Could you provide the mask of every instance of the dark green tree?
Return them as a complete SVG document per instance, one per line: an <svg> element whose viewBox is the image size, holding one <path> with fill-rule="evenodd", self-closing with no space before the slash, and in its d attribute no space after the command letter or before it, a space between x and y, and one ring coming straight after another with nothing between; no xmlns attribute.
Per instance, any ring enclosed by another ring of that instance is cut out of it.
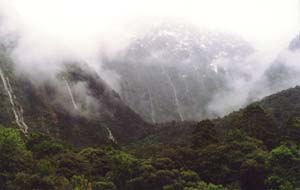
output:
<svg viewBox="0 0 300 190"><path fill-rule="evenodd" d="M214 123L210 120L207 119L202 121L197 124L195 129L193 133L193 146L196 147L201 147L206 146L210 144L214 144L219 142L217 132Z"/></svg>
<svg viewBox="0 0 300 190"><path fill-rule="evenodd" d="M0 127L0 189L8 189L9 183L10 183L14 180L17 173L20 172L28 170L28 168L32 163L31 154L30 152L26 150L26 147L23 139L22 138L21 133L17 130L12 128L8 128Z"/></svg>
<svg viewBox="0 0 300 190"><path fill-rule="evenodd" d="M258 139L263 141L266 146L270 149L277 146L279 142L278 136L276 135L279 135L279 131L277 126L271 116L268 115L262 107L257 104L251 104L243 110L241 115L238 119L234 124L234 127L236 127L243 130L250 136Z"/></svg>
<svg viewBox="0 0 300 190"><path fill-rule="evenodd" d="M242 165L241 164L240 176L241 174L240 180L241 186L241 190L263 190L267 189L265 187L266 171L265 166L259 163L255 160L254 159L250 159L245 161L244 161Z"/></svg>

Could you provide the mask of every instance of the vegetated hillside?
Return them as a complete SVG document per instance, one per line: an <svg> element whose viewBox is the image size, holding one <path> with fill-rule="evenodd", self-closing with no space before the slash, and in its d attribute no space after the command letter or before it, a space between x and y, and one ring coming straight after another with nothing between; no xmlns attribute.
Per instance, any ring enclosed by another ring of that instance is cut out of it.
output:
<svg viewBox="0 0 300 190"><path fill-rule="evenodd" d="M0 123L6 126L11 126L18 128L29 134L34 131L39 131L61 139L74 145L81 146L95 146L112 141L120 143L127 143L143 135L152 127L142 120L139 116L123 103L118 94L108 87L102 79L86 64L72 63L66 63L62 70L53 76L48 77L41 74L38 81L19 72L17 76L14 71L14 64L9 58L8 52L2 50L0 58L1 79L0 88Z"/></svg>
<svg viewBox="0 0 300 190"><path fill-rule="evenodd" d="M226 79L231 78L233 74L242 77L244 73L238 73L237 68L244 58L254 52L249 43L234 35L211 32L199 29L187 24L170 24L165 23L150 29L145 35L133 40L131 44L127 48L112 59L103 60L106 66L111 69L116 71L121 77L121 88L120 95L125 103L144 118L147 122L159 123L175 121L188 121L192 120L197 121L212 115L211 111L207 108L214 95L228 87Z"/></svg>
<svg viewBox="0 0 300 190"><path fill-rule="evenodd" d="M129 146L105 145L96 147L76 148L66 145L61 141L42 133L31 132L26 138L19 130L11 128L7 125L0 127L0 189L50 190L54 189L65 190L71 189L114 190L231 190L239 189L244 190L278 190L295 189L300 187L300 124L298 100L300 96L300 87L295 87L267 97L223 118L211 120L206 119L197 123L191 122L176 122L158 125L156 131L145 138ZM284 114L283 118L280 114Z"/></svg>
<svg viewBox="0 0 300 190"><path fill-rule="evenodd" d="M281 91L281 92L271 95L265 98L264 98L259 102L261 106L265 108L268 113L270 113L280 127L286 125L289 120L295 117L300 117L300 95L299 97L300 91L300 87L296 85L296 87Z"/></svg>
<svg viewBox="0 0 300 190"><path fill-rule="evenodd" d="M300 118L300 87L296 85L296 87L288 89L266 97L256 102L250 104L245 108L240 109L239 111L235 111L224 117L210 120L215 124L218 129L218 134L220 134L220 138L222 138L222 134L228 130L234 128L239 128L247 125L244 123L239 123L241 119L246 118L251 119L252 115L250 114L255 113L253 117L253 125L255 129L259 131L264 130L258 128L256 121L262 118L262 122L266 122L266 126L268 126L268 131L274 130L277 133L281 133L275 138L278 138L284 134L290 122L299 118ZM173 122L155 125L154 131L144 139L140 142L143 144L155 144L159 143L170 144L181 144L184 142L189 142L196 126L197 122Z"/></svg>

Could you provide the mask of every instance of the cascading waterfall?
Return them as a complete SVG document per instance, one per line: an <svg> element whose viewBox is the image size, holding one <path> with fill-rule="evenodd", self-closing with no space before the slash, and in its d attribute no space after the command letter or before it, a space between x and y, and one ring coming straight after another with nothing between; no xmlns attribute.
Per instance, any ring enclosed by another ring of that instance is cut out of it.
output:
<svg viewBox="0 0 300 190"><path fill-rule="evenodd" d="M117 142L113 135L111 131L108 127L105 127L108 133L108 140L109 138L112 142L117 143Z"/></svg>
<svg viewBox="0 0 300 190"><path fill-rule="evenodd" d="M177 111L181 121L184 121L183 114L181 113L179 101L177 95L177 91L173 82L170 76L169 77L169 73L165 70L164 66L161 66L162 70L164 74L167 78L172 89L174 97L176 108L177 106Z"/></svg>
<svg viewBox="0 0 300 190"><path fill-rule="evenodd" d="M71 89L69 84L67 80L63 77L63 79L66 84L68 92L71 98L71 101L75 110L78 110L78 107L76 103Z"/></svg>
<svg viewBox="0 0 300 190"><path fill-rule="evenodd" d="M71 99L71 101L75 110L78 110L78 107L74 98L74 96L72 92L71 88L68 81L63 77L64 78L62 78L65 83L67 87L67 89ZM117 142L113 135L111 131L108 127L105 127L106 131L107 129L108 135L108 140L109 138L112 142L117 143Z"/></svg>
<svg viewBox="0 0 300 190"><path fill-rule="evenodd" d="M153 123L156 123L155 116L155 111L154 107L152 93L151 95L150 90L148 86L147 87L147 92L149 97L151 112L151 119Z"/></svg>
<svg viewBox="0 0 300 190"><path fill-rule="evenodd" d="M19 105L18 107L17 103L16 96L14 95L10 82L9 78L5 76L2 70L0 68L0 76L2 80L5 91L6 91L9 98L12 109L15 119L16 122L22 132L26 135L28 132L28 127L24 120L23 113L24 112L22 106Z"/></svg>

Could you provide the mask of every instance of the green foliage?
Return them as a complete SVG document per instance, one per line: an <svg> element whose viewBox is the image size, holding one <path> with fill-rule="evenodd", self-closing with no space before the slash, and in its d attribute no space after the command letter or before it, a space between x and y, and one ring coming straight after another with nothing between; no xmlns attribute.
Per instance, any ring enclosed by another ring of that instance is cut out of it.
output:
<svg viewBox="0 0 300 190"><path fill-rule="evenodd" d="M230 173L227 177L228 182L232 182L236 181L241 178L240 177L241 166L246 160L251 159L255 160L263 165L265 164L266 156L267 152L264 150L264 146L262 141L256 139L249 136L244 132L242 130L234 129L236 130L231 130L227 133L226 138L225 150L226 154L227 161L228 168L229 166Z"/></svg>
<svg viewBox="0 0 300 190"><path fill-rule="evenodd" d="M41 176L44 176L55 175L55 169L56 169L50 161L50 160L43 159L36 161L36 173Z"/></svg>
<svg viewBox="0 0 300 190"><path fill-rule="evenodd" d="M167 169L169 170L175 168L174 162L169 158L163 157L165 158L155 158L150 161L153 163L151 163L153 167L154 167L159 170Z"/></svg>
<svg viewBox="0 0 300 190"><path fill-rule="evenodd" d="M274 121L273 120L262 107L256 104L251 104L242 111L242 114L239 118L234 125L235 127L243 130L250 136L258 139L263 141L266 146L271 149L272 148L277 145L280 139L276 138L276 134L278 134L278 129Z"/></svg>
<svg viewBox="0 0 300 190"><path fill-rule="evenodd" d="M199 175L195 172L191 170L184 170L180 172L180 175L181 179L187 182L196 182L200 180Z"/></svg>
<svg viewBox="0 0 300 190"><path fill-rule="evenodd" d="M97 148L84 148L86 149L82 149L79 153L90 166L91 168L91 174L94 176L103 176L109 171L109 167L107 163L108 162L107 158L108 158L105 151L101 149Z"/></svg>
<svg viewBox="0 0 300 190"><path fill-rule="evenodd" d="M58 154L64 151L64 146L62 142L58 140L52 138L44 134L38 133L31 133L29 137L26 144L27 148L29 149L33 152L35 157L40 158L50 157Z"/></svg>
<svg viewBox="0 0 300 190"><path fill-rule="evenodd" d="M268 167L269 167L271 171L271 175L269 176L267 181L270 188L275 190L284 188L289 189L300 187L300 150L298 146L294 145L281 145L281 146L274 148L271 152L268 161Z"/></svg>
<svg viewBox="0 0 300 190"><path fill-rule="evenodd" d="M185 187L184 190L201 190L199 189L204 190L227 190L227 188L226 188L221 185L217 185L210 183L206 183L202 181L199 182L194 184L189 184L189 186Z"/></svg>
<svg viewBox="0 0 300 190"><path fill-rule="evenodd" d="M42 177L38 175L34 174L22 173L18 173L14 182L14 185L17 186L17 189L24 190L37 190L41 189L50 190L54 189L55 185L55 177L53 176L46 176Z"/></svg>
<svg viewBox="0 0 300 190"><path fill-rule="evenodd" d="M83 176L78 176L74 175L73 177L72 175L71 181L72 189L75 190L84 190L88 189L89 184L87 179Z"/></svg>
<svg viewBox="0 0 300 190"><path fill-rule="evenodd" d="M68 178L70 178L73 176L85 175L89 175L91 170L91 166L88 163L84 158L84 157L77 153L71 152L73 151L69 151L60 155L59 155L56 161L57 165L57 173Z"/></svg>
<svg viewBox="0 0 300 190"><path fill-rule="evenodd" d="M24 170L27 170L27 166L31 161L31 156L30 152L26 150L25 144L23 140L19 131L15 129L9 128L0 127L0 189L4 188L6 186L13 180L16 173L20 172Z"/></svg>
<svg viewBox="0 0 300 190"><path fill-rule="evenodd" d="M219 184L227 183L228 178L230 173L229 165L227 164L228 162L226 155L226 147L222 145L210 145L208 146L203 148L198 151L198 159L195 164L195 171L199 174L200 178L204 180L205 181L214 183Z"/></svg>
<svg viewBox="0 0 300 190"><path fill-rule="evenodd" d="M281 129L281 133L283 134L282 141L293 142L299 145L300 145L300 118L298 117L293 117L289 118L284 128Z"/></svg>
<svg viewBox="0 0 300 190"><path fill-rule="evenodd" d="M264 166L253 159L251 159L244 161L243 164L242 163L240 171L241 175L241 189L244 190L254 190L252 189L259 190L265 190L265 183L264 183L266 176L266 170Z"/></svg>
<svg viewBox="0 0 300 190"><path fill-rule="evenodd" d="M106 176L109 180L113 181L117 188L117 189L122 190L126 189L126 181L133 177L138 169L139 164L137 159L135 158L131 155L121 151L111 151L109 155L110 156L109 163L111 167L110 171L108 172Z"/></svg>
<svg viewBox="0 0 300 190"><path fill-rule="evenodd" d="M214 123L210 120L203 120L197 124L195 131L194 129L193 141L193 145L196 147L206 146L210 144L214 144L219 142L216 129Z"/></svg>
<svg viewBox="0 0 300 190"><path fill-rule="evenodd" d="M114 183L105 181L100 181L102 182L98 182L94 183L93 190L117 190L116 185L115 187Z"/></svg>

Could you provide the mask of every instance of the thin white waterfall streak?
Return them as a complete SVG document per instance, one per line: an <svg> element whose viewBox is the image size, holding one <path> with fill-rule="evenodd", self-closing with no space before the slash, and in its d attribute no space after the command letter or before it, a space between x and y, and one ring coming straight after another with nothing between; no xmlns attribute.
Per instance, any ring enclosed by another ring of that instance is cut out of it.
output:
<svg viewBox="0 0 300 190"><path fill-rule="evenodd" d="M75 101L72 91L68 82L65 78L62 79L65 81L69 95L70 95L73 106L75 110L78 110L78 107Z"/></svg>
<svg viewBox="0 0 300 190"><path fill-rule="evenodd" d="M147 91L149 98L150 103L151 115L151 119L154 124L156 122L155 117L155 112L154 108L153 99L152 95L148 86L147 87Z"/></svg>
<svg viewBox="0 0 300 190"><path fill-rule="evenodd" d="M29 133L28 132L28 127L24 120L23 114L24 112L22 106L18 105L16 99L16 97L13 92L10 82L9 78L5 76L2 70L0 68L0 76L2 80L5 91L6 91L9 98L12 109L15 119L16 123L19 127L21 131L25 134Z"/></svg>
<svg viewBox="0 0 300 190"><path fill-rule="evenodd" d="M168 80L173 92L175 102L177 109L177 111L181 121L184 121L184 119L180 109L180 106L179 101L177 95L177 91L173 82L169 74L165 69L163 65L162 67L163 73L165 74Z"/></svg>
<svg viewBox="0 0 300 190"><path fill-rule="evenodd" d="M186 95L190 94L187 86L187 82L185 78L182 78L183 83L185 91L185 94L188 94Z"/></svg>
<svg viewBox="0 0 300 190"><path fill-rule="evenodd" d="M108 127L105 127L108 133L108 140L109 138L112 142L117 143L117 142L113 135L111 131Z"/></svg>
<svg viewBox="0 0 300 190"><path fill-rule="evenodd" d="M121 82L121 90L122 88L120 95L122 101L126 104L127 104L126 94L127 88L128 90L128 85L126 79L122 79L124 80L122 84Z"/></svg>

